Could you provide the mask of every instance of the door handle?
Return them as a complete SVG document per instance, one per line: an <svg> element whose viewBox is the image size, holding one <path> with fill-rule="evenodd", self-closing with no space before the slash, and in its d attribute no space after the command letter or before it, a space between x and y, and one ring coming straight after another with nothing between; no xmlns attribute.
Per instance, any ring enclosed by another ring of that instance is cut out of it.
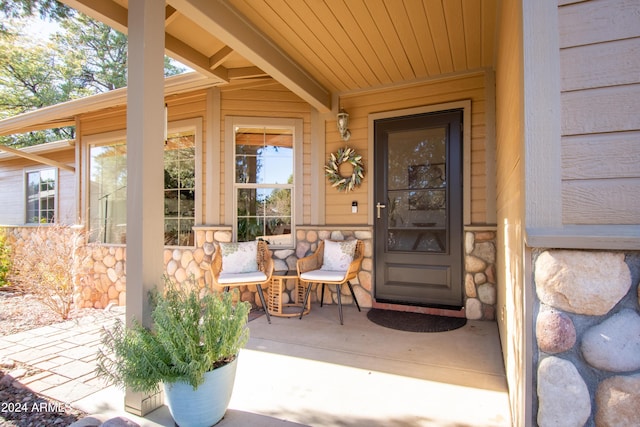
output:
<svg viewBox="0 0 640 427"><path fill-rule="evenodd" d="M376 206L377 210L377 218L380 219L381 217L381 210L382 208L386 208L386 205L382 204L379 201Z"/></svg>

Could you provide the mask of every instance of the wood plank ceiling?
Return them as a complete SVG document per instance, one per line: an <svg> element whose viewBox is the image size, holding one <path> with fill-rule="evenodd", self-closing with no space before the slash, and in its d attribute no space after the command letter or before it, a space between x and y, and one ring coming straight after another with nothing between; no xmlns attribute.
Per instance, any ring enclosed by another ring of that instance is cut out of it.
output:
<svg viewBox="0 0 640 427"><path fill-rule="evenodd" d="M279 46L296 62L333 93L339 93L486 67L493 67L497 0L275 0L271 1L229 0L230 4Z"/></svg>
<svg viewBox="0 0 640 427"><path fill-rule="evenodd" d="M331 97L343 93L494 66L497 0L168 0L166 10L166 48L167 54L225 85L239 81L250 82L269 77L278 81L320 110L331 109ZM62 0L67 4L126 33L128 0Z"/></svg>

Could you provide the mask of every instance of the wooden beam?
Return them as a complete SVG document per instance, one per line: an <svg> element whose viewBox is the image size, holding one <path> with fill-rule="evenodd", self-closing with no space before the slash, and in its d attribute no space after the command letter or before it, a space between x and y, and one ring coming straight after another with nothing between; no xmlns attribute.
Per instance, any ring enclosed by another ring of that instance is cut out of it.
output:
<svg viewBox="0 0 640 427"><path fill-rule="evenodd" d="M165 8L165 28L173 22L179 15L178 11L174 8L168 5Z"/></svg>
<svg viewBox="0 0 640 427"><path fill-rule="evenodd" d="M0 151L4 151L15 155L24 158L34 161L38 163L47 165L69 171L75 174L75 167L35 154L12 148L5 146L0 144Z"/></svg>
<svg viewBox="0 0 640 427"><path fill-rule="evenodd" d="M212 70L222 65L223 62L233 53L233 49L228 46L224 46L209 58L209 66Z"/></svg>
<svg viewBox="0 0 640 427"><path fill-rule="evenodd" d="M128 34L128 10L124 7L110 1L100 0L61 0L64 4L114 28L124 34ZM227 82L226 69L222 68L211 69L208 65L209 58L199 52L176 38L165 32L165 50L169 56L182 62L186 65L202 73L206 76L212 76L223 82ZM165 7L165 25L177 16L179 12L171 6Z"/></svg>
<svg viewBox="0 0 640 427"><path fill-rule="evenodd" d="M114 2L101 0L61 0L61 2L72 8L100 21L121 32L127 35L128 10Z"/></svg>
<svg viewBox="0 0 640 427"><path fill-rule="evenodd" d="M321 112L331 112L331 93L263 34L250 24L239 13L223 0L168 0L171 6L203 28L207 29L210 33L285 86Z"/></svg>
<svg viewBox="0 0 640 427"><path fill-rule="evenodd" d="M245 79L264 78L270 76L258 67L243 67L241 68L234 68L228 70L228 76L230 80L235 79Z"/></svg>
<svg viewBox="0 0 640 427"><path fill-rule="evenodd" d="M169 34L165 33L165 49L170 52L172 57L187 65L197 71L209 76L213 76L222 82L228 82L227 70L225 67L219 66L215 69L211 69L210 66L209 58L199 52L177 38Z"/></svg>

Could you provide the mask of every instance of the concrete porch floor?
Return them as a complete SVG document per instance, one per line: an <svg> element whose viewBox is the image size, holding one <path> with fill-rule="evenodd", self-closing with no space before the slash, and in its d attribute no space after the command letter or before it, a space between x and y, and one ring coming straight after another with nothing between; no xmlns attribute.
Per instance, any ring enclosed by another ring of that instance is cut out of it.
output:
<svg viewBox="0 0 640 427"><path fill-rule="evenodd" d="M444 333L410 333L383 328L369 321L364 308L360 314L355 307L344 307L344 326L339 325L337 307L314 305L310 313L302 319L273 317L269 326L264 315L250 322L250 342L241 352L232 400L220 427L259 426L511 426L508 395L497 327L493 322L470 321L462 328ZM123 393L115 387L96 387L97 381L85 372L81 380L95 389L89 394L72 398L68 388L56 387L39 392L89 413L112 417L122 415L143 426L174 426L166 405L141 419L123 411ZM95 350L96 342L88 333L86 343ZM90 357L85 355L85 363L91 363ZM78 382L72 389L83 388Z"/></svg>

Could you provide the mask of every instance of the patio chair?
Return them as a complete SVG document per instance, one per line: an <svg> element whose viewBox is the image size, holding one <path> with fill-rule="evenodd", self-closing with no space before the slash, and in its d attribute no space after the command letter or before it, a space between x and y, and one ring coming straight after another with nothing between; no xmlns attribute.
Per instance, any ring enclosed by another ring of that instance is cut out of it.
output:
<svg viewBox="0 0 640 427"><path fill-rule="evenodd" d="M222 289L226 292L232 287L255 285L268 322L271 323L267 305L265 301L262 285L270 282L273 270L273 262L266 241L250 241L252 242L222 243L216 244L216 250L211 265L211 270L214 286Z"/></svg>
<svg viewBox="0 0 640 427"><path fill-rule="evenodd" d="M300 316L301 319L308 300L313 283L322 283L322 288L320 305L322 308L323 302L325 285L336 285L338 306L341 326L343 322L343 315L341 297L341 286L346 283L350 291L358 311L361 310L350 281L358 276L364 256L364 242L359 240L335 241L325 240L320 242L316 251L312 254L297 261L298 276L303 286L307 286Z"/></svg>

